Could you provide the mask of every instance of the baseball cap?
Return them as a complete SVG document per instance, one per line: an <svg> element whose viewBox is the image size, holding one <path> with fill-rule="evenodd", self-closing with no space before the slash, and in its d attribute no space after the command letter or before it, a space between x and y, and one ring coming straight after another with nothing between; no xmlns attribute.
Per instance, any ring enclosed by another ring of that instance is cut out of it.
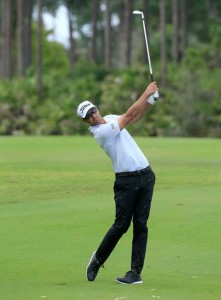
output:
<svg viewBox="0 0 221 300"><path fill-rule="evenodd" d="M79 117L84 118L85 118L85 117L87 113L91 108L96 107L94 104L87 100L85 101L84 101L81 103L79 105L77 109L77 113Z"/></svg>

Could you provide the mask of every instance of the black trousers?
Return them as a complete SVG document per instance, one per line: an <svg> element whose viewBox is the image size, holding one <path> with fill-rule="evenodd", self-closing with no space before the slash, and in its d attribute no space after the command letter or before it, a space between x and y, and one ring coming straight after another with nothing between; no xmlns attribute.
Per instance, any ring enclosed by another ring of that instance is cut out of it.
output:
<svg viewBox="0 0 221 300"><path fill-rule="evenodd" d="M116 177L114 185L115 202L116 210L115 219L114 223L108 231L97 250L96 255L97 259L103 264L109 256L124 233L126 233L132 221L133 221L133 235L131 261L131 270L133 270L140 274L143 268L146 251L148 232L147 221L149 216L155 181L155 175L151 168L149 168L148 172L144 174L138 174L127 176L128 175Z"/></svg>

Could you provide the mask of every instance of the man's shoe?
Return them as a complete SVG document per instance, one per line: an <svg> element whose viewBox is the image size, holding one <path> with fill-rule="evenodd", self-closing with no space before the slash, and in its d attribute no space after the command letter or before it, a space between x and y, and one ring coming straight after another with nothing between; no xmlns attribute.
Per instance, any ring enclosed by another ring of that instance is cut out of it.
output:
<svg viewBox="0 0 221 300"><path fill-rule="evenodd" d="M132 271L127 272L124 277L115 279L115 281L121 284L140 284L142 283L142 279L139 273L138 275L135 271L131 270Z"/></svg>
<svg viewBox="0 0 221 300"><path fill-rule="evenodd" d="M100 262L96 259L96 252L94 252L91 257L86 270L86 274L88 281L94 281L101 266Z"/></svg>

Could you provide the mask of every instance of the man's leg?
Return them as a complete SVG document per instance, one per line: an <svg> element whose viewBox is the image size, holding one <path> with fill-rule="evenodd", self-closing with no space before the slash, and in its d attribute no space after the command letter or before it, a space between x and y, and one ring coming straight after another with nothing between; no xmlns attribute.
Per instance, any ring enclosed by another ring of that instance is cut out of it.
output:
<svg viewBox="0 0 221 300"><path fill-rule="evenodd" d="M115 210L116 208L115 217L115 222L108 231L105 236L101 243L96 252L97 258L103 263L109 256L124 233L126 233L130 225L133 213L134 205L134 201L139 193L139 189L135 189L134 186L135 184L139 184L137 177L120 177L116 179L114 186L115 200Z"/></svg>
<svg viewBox="0 0 221 300"><path fill-rule="evenodd" d="M127 231L130 225L133 213L134 202L139 192L139 188L135 188L139 183L139 178L133 177L120 177L116 179L114 186L115 200L116 211L115 216L115 222L108 231L102 241L96 252L92 256L87 268L87 276L88 280L93 281L96 277L100 267L107 259L124 233Z"/></svg>
<svg viewBox="0 0 221 300"><path fill-rule="evenodd" d="M147 221L150 213L151 203L153 192L155 181L155 175L153 171L140 176L141 184L141 188L139 196L136 201L133 217L133 235L132 248L131 269L133 270L138 274L140 274L143 268L145 258L148 235Z"/></svg>

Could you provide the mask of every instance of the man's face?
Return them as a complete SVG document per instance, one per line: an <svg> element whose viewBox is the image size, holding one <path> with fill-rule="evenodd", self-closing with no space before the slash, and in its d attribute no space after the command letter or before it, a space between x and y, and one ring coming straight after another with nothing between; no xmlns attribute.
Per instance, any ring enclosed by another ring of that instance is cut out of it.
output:
<svg viewBox="0 0 221 300"><path fill-rule="evenodd" d="M101 123L100 121L102 118L99 113L99 112L96 107L94 107L90 109L87 113L84 119L82 120L84 121L90 125L93 126L97 125Z"/></svg>

